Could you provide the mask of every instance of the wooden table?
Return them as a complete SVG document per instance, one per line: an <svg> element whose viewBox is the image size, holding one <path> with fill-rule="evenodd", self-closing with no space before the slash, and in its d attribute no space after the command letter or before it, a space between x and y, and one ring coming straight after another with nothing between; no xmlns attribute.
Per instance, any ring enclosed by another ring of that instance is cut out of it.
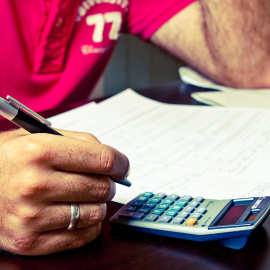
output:
<svg viewBox="0 0 270 270"><path fill-rule="evenodd" d="M137 270L144 269L158 270L171 269L245 269L270 269L270 218L267 219L262 228L255 232L250 238L247 245L241 250L234 250L223 247L214 242L201 243L175 239L135 232L131 233L123 230L119 231L112 228L109 222L109 218L119 209L121 205L116 203L110 202L108 205L108 213L103 225L101 236L93 242L82 248L70 251L46 256L30 257L18 256L2 253L0 255L0 269L26 270L41 269L60 270L109 269L113 270L120 269ZM190 104L192 101L189 96L190 88L182 85L178 82L174 82L160 86L139 90L138 92L148 97L161 101L172 103L179 103ZM73 104L53 111L45 112L43 116L48 116L70 108L75 106ZM11 125L0 121L0 128L3 130Z"/></svg>

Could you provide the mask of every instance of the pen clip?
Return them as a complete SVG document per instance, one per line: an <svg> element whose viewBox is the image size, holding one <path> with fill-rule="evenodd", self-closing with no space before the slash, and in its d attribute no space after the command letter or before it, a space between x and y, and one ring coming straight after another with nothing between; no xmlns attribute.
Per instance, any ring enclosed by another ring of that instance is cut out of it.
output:
<svg viewBox="0 0 270 270"><path fill-rule="evenodd" d="M28 113L40 121L49 126L51 126L51 122L41 116L24 105L15 99L8 95L7 94L7 99L11 105L12 105L19 109L21 108Z"/></svg>

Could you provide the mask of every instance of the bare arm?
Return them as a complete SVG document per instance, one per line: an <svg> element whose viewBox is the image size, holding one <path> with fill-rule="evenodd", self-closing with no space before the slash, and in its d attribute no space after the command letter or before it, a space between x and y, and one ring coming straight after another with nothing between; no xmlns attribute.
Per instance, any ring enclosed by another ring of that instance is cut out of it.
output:
<svg viewBox="0 0 270 270"><path fill-rule="evenodd" d="M270 87L270 4L269 0L254 0L250 1L246 0L201 0L192 4L175 16L165 24L151 37L151 41L161 47L167 50L212 79L220 83L236 87L245 87L249 88L264 87Z"/></svg>

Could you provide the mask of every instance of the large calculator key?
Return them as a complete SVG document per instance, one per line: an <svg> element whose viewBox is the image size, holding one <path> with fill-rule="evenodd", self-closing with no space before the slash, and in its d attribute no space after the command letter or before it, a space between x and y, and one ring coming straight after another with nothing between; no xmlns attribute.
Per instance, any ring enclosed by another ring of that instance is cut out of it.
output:
<svg viewBox="0 0 270 270"><path fill-rule="evenodd" d="M163 216L159 219L159 223L169 223L172 219L172 217L170 216Z"/></svg>
<svg viewBox="0 0 270 270"><path fill-rule="evenodd" d="M132 212L128 212L124 211L120 213L119 216L120 219L137 220L141 220L144 216L144 213Z"/></svg>
<svg viewBox="0 0 270 270"><path fill-rule="evenodd" d="M146 216L145 221L150 222L154 222L158 219L158 215L154 214L150 214Z"/></svg>
<svg viewBox="0 0 270 270"><path fill-rule="evenodd" d="M193 226L197 223L197 219L195 218L189 218L188 220L187 218L186 225L189 226Z"/></svg>

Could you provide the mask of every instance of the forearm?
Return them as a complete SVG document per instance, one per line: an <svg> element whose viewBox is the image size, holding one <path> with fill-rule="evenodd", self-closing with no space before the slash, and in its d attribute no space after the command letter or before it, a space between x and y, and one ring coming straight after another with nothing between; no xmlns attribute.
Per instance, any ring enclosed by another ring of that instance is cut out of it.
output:
<svg viewBox="0 0 270 270"><path fill-rule="evenodd" d="M270 87L270 4L269 0L199 0L182 11L161 27L151 38L154 43L180 58L208 77L217 82L223 84L241 88L248 87L246 88Z"/></svg>
<svg viewBox="0 0 270 270"><path fill-rule="evenodd" d="M270 4L269 0L222 0L200 0L203 19L203 24L202 28L208 48L212 58L213 63L217 68L215 72L218 80L222 81L224 80L237 87L270 87ZM218 78L219 74L223 76Z"/></svg>

